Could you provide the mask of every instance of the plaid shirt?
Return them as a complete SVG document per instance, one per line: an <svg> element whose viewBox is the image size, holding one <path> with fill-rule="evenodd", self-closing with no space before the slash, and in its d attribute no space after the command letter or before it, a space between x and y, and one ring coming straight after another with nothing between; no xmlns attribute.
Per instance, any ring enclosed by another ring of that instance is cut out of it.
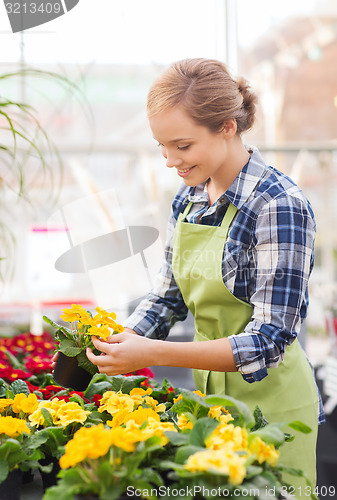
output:
<svg viewBox="0 0 337 500"><path fill-rule="evenodd" d="M313 251L315 232L315 223L312 208L300 189L290 178L273 168L266 165L256 148L249 148L252 153L250 158L228 190L210 207L205 183L192 188L182 184L173 202L168 228L164 257L156 285L128 319L124 325L144 335L160 339L166 338L172 325L178 320L185 320L188 311L174 278L172 270L172 253L174 229L178 217L190 200L193 204L187 218L187 222L219 226L230 202L239 209L230 227L224 249L222 265L222 276L225 285L234 296L252 305L253 314L243 333L229 337L233 351L236 367L246 381L251 382L262 380L268 374L267 369L278 365L284 357L285 347L295 341L308 308L308 281L313 265ZM324 420L321 406L320 421Z"/></svg>

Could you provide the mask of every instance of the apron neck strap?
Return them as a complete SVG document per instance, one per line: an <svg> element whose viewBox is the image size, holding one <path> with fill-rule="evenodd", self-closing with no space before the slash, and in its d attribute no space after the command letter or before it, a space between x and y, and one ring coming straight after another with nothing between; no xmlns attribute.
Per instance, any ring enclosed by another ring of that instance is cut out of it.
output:
<svg viewBox="0 0 337 500"><path fill-rule="evenodd" d="M185 218L188 214L192 205L192 201L190 201L186 207L183 213L182 212L182 217Z"/></svg>
<svg viewBox="0 0 337 500"><path fill-rule="evenodd" d="M223 228L227 228L227 231L238 209L231 203L230 203L225 214L221 223L221 227ZM193 203L194 202L190 201L182 214L182 218L186 218L187 214L188 214Z"/></svg>
<svg viewBox="0 0 337 500"><path fill-rule="evenodd" d="M229 227L235 215L238 210L233 204L234 203L230 203L223 218L220 226L228 230ZM182 218L185 219L185 218L189 212L193 203L194 202L190 201L185 209L182 214Z"/></svg>
<svg viewBox="0 0 337 500"><path fill-rule="evenodd" d="M221 226L223 228L227 228L227 231L238 209L231 203L230 203L224 216L222 221Z"/></svg>

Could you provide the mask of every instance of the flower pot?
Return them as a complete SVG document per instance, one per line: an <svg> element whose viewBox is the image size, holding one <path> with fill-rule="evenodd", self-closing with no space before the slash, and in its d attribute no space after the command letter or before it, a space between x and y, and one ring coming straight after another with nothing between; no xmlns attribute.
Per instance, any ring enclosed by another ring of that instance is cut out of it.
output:
<svg viewBox="0 0 337 500"><path fill-rule="evenodd" d="M77 391L84 391L87 387L93 375L88 372L79 366L76 357L69 357L65 356L62 352L59 352L54 370L53 376L55 381L64 387L71 388Z"/></svg>
<svg viewBox="0 0 337 500"><path fill-rule="evenodd" d="M57 475L60 470L59 461L57 458L53 457L45 457L45 458L39 460L40 464L45 466L51 464L52 464L52 468L50 472L49 473L43 472L45 471L40 470L41 480L42 478L43 491L45 492L46 489L52 486L56 485L58 480Z"/></svg>
<svg viewBox="0 0 337 500"><path fill-rule="evenodd" d="M22 471L19 469L15 469L10 471L5 481L0 484L0 496L1 500L20 500L21 491L22 477Z"/></svg>

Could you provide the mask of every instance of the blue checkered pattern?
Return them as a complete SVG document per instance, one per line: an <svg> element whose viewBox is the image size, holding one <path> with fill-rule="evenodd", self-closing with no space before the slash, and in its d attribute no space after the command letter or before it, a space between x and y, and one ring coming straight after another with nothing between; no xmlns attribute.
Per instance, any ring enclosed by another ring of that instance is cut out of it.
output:
<svg viewBox="0 0 337 500"><path fill-rule="evenodd" d="M172 270L172 252L174 228L178 217L190 200L193 204L187 218L187 222L219 226L230 202L239 209L229 229L227 240L224 244L222 271L224 284L234 296L252 305L253 311L251 320L241 334L229 336L237 368L248 383L262 380L267 374L267 368L276 367L284 357L285 348L294 341L307 314L308 302L308 281L313 265L315 226L314 214L309 203L298 186L288 177L274 168L266 166L257 148L251 148L251 157L227 191L210 207L205 183L192 188L182 184L175 197L168 226L163 262L155 286L126 322L124 326L134 329L137 333L159 339L165 339L174 322L185 319L188 311L175 281ZM319 421L324 421L322 406L320 406Z"/></svg>

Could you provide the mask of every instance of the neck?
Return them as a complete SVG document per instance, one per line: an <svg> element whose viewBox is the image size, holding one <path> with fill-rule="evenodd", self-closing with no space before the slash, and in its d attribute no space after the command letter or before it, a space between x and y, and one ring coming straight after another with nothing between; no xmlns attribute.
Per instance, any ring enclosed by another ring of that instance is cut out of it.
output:
<svg viewBox="0 0 337 500"><path fill-rule="evenodd" d="M219 175L210 178L207 185L207 189L209 197L210 205L212 205L231 185L249 159L250 153L246 149L240 139L240 144L236 143L234 150L229 150L228 158L224 167Z"/></svg>

